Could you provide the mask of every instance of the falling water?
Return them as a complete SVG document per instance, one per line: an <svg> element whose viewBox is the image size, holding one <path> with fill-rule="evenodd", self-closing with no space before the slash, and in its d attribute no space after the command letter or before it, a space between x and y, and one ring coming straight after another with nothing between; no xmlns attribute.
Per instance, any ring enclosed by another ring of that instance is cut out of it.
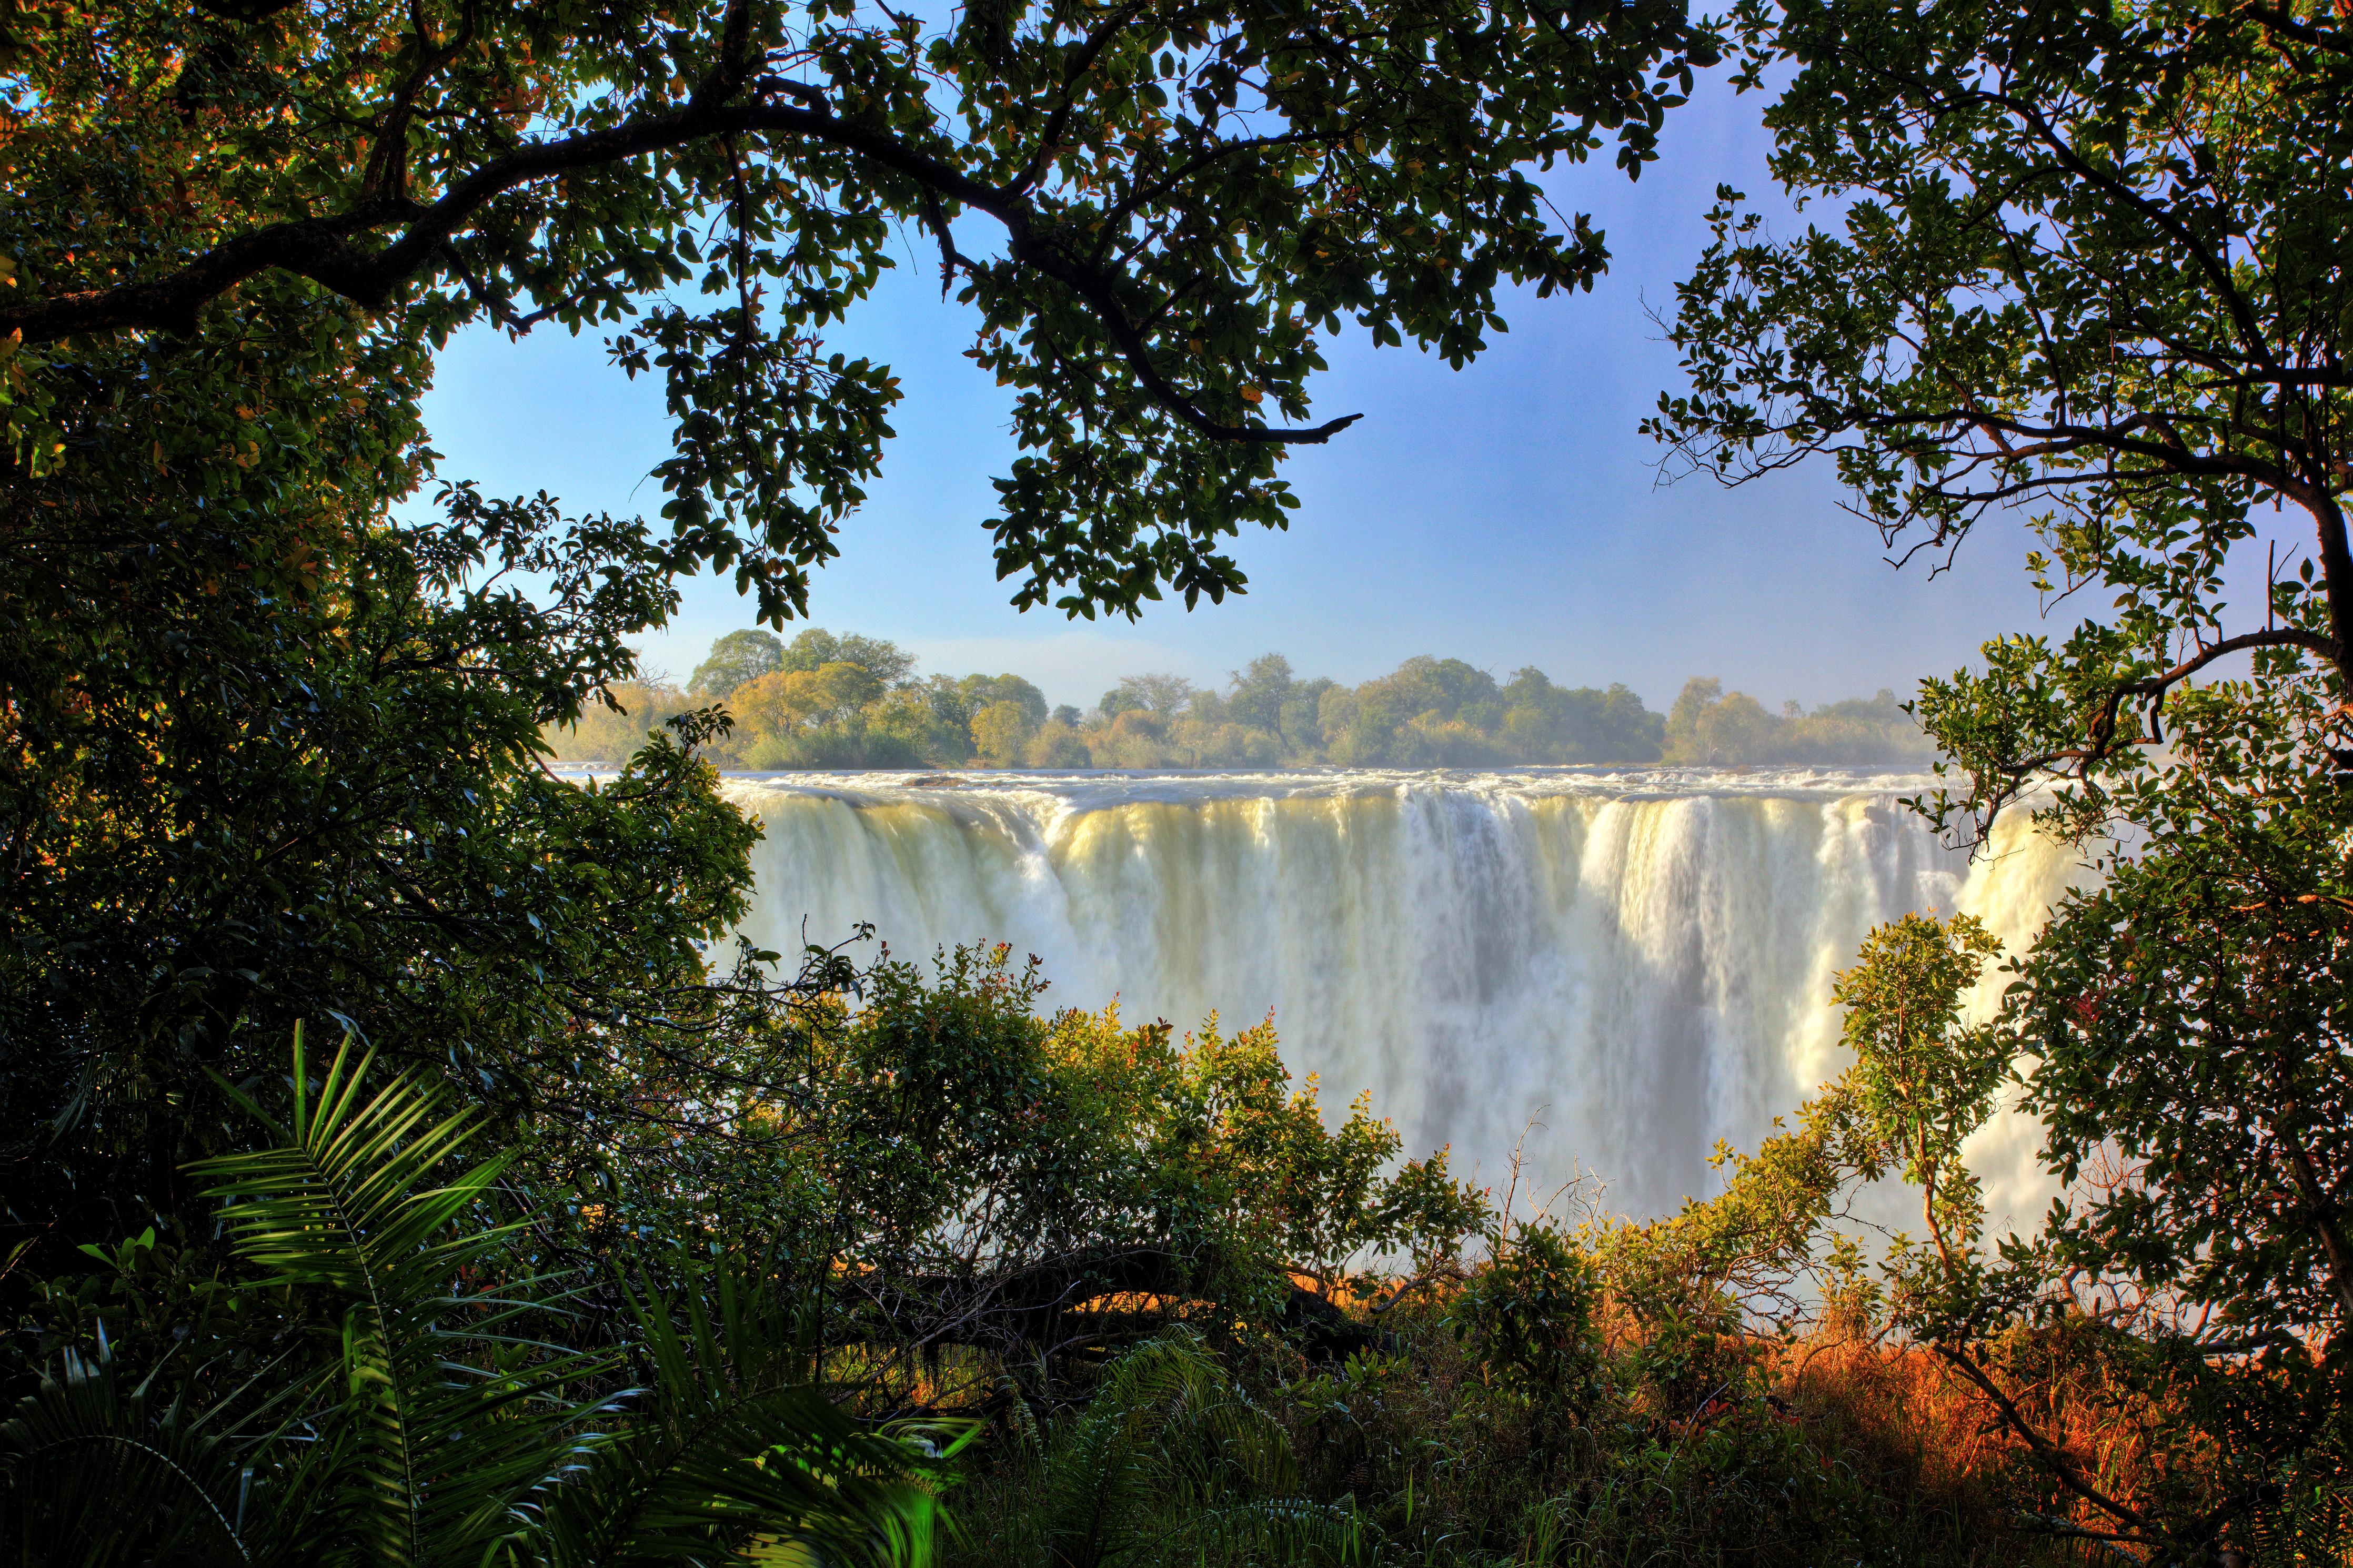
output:
<svg viewBox="0 0 2353 1568"><path fill-rule="evenodd" d="M764 823L749 936L784 952L867 921L902 956L971 940L1002 941L1043 961L1054 1002L1094 1007L1116 998L1130 1019L1254 1021L1271 1011L1293 1069L1317 1073L1331 1100L1369 1090L1414 1151L1451 1143L1456 1168L1497 1182L1524 1138L1528 1183L1544 1190L1580 1175L1603 1182L1608 1209L1650 1215L1715 1186L1704 1159L1718 1138L1746 1148L1843 1063L1829 988L1871 925L1913 910L1975 912L2014 949L2031 934L2073 868L2068 856L2013 826L1976 862L1947 848L1898 802L1925 780L1841 771L1654 769L1461 773L815 775L731 779L728 792ZM2031 1128L2001 1117L1970 1148L1994 1213L2029 1220L2043 1203Z"/></svg>

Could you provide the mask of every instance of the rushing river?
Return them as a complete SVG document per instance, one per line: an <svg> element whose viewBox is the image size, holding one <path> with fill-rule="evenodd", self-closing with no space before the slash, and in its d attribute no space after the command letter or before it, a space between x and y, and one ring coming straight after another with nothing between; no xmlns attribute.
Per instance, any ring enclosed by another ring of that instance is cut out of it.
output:
<svg viewBox="0 0 2353 1568"><path fill-rule="evenodd" d="M1976 862L1948 849L1897 803L1926 780L1848 771L1641 768L1454 773L866 774L731 778L727 792L762 819L757 900L746 933L786 952L870 920L897 955L926 957L943 943L1000 940L1043 959L1055 1003L1097 1007L1117 996L1126 1017L1193 1026L1213 1009L1236 1025L1272 1013L1293 1071L1320 1075L1328 1114L1366 1089L1415 1151L1451 1143L1456 1168L1498 1183L1524 1133L1530 1182L1544 1191L1578 1175L1604 1183L1603 1207L1655 1214L1715 1187L1704 1157L1719 1137L1746 1148L1843 1063L1829 985L1871 925L1912 910L1974 912L2014 947L2032 933L2074 864L2013 822ZM2031 1223L2048 1191L2032 1167L2033 1129L2000 1117L1969 1149L1994 1212Z"/></svg>

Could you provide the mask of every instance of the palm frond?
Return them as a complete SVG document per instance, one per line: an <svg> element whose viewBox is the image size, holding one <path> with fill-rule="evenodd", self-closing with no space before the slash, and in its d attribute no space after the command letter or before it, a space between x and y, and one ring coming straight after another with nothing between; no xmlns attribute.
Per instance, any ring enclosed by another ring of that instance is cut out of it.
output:
<svg viewBox="0 0 2353 1568"><path fill-rule="evenodd" d="M371 1058L348 1036L316 1084L298 1030L287 1121L238 1095L282 1142L200 1163L234 1252L299 1303L289 1323L333 1326L333 1354L310 1358L325 1369L249 1398L258 1377L201 1415L147 1408L150 1382L124 1394L109 1358L69 1355L0 1432L0 1544L15 1560L90 1568L133 1563L365 1564L370 1568L607 1568L656 1563L833 1563L918 1566L930 1559L938 1506L921 1478L924 1449L907 1434L873 1430L839 1411L817 1387L812 1352L791 1333L794 1314L761 1282L725 1259L683 1268L678 1295L629 1295L644 1386L613 1392L622 1364L521 1333L526 1316L556 1310L564 1296L546 1277L512 1277L513 1226L483 1223L484 1200L506 1157L462 1167L475 1121L409 1074L366 1090ZM234 1405L248 1426L235 1441L212 1433ZM498 1294L467 1286L506 1276Z"/></svg>
<svg viewBox="0 0 2353 1568"><path fill-rule="evenodd" d="M464 1152L473 1130L470 1112L444 1113L433 1089L403 1073L369 1096L363 1091L371 1058L347 1036L313 1095L301 1030L296 1031L290 1125L274 1122L289 1142L208 1160L191 1168L212 1180L233 1249L271 1280L327 1300L341 1330L341 1396L320 1417L320 1447L287 1483L299 1532L335 1556L396 1566L465 1558L517 1530L523 1501L579 1445L551 1439L596 1406L569 1393L608 1363L554 1345L523 1343L486 1331L533 1302L457 1293L468 1273L493 1273L514 1226L463 1226L509 1161L498 1155L437 1184L434 1177ZM488 1347L506 1352L489 1373L460 1356Z"/></svg>
<svg viewBox="0 0 2353 1568"><path fill-rule="evenodd" d="M690 1286L676 1298L630 1296L649 1385L628 1403L628 1419L592 1465L565 1479L544 1500L547 1560L557 1568L604 1568L649 1563L818 1562L914 1565L930 1560L937 1505L916 1474L922 1451L905 1436L870 1429L838 1410L816 1387L814 1360L788 1331L792 1318L761 1284L745 1281L724 1261L684 1268Z"/></svg>
<svg viewBox="0 0 2353 1568"><path fill-rule="evenodd" d="M257 1559L243 1529L237 1447L174 1402L160 1410L151 1408L153 1377L126 1391L103 1338L93 1358L65 1351L58 1366L0 1426L0 1551L11 1561L91 1568L121 1563L251 1563Z"/></svg>

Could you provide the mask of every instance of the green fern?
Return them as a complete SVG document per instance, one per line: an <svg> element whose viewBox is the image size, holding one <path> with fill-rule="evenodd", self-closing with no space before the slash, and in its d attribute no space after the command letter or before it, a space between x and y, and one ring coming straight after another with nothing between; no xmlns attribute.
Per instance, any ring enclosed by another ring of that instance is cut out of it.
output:
<svg viewBox="0 0 2353 1568"><path fill-rule="evenodd" d="M1029 1505L1004 1543L1009 1560L1026 1558L1070 1568L1139 1568L1149 1563L1346 1559L1360 1527L1348 1510L1320 1505L1295 1496L1299 1479L1293 1453L1282 1425L1250 1401L1196 1332L1181 1325L1138 1347L1113 1365L1085 1408L1063 1433L1031 1457L1024 1480Z"/></svg>
<svg viewBox="0 0 2353 1568"><path fill-rule="evenodd" d="M408 1074L364 1095L368 1055L357 1058L347 1037L313 1097L300 1031L294 1047L291 1126L280 1126L241 1093L237 1096L285 1140L278 1146L202 1162L191 1170L212 1180L232 1248L269 1282L292 1287L341 1328L340 1384L316 1417L320 1439L286 1478L287 1524L325 1563L345 1561L400 1568L442 1562L474 1563L518 1533L526 1500L569 1454L550 1453L549 1433L572 1429L601 1402L569 1398L609 1364L551 1344L519 1343L501 1331L539 1306L528 1279L513 1298L462 1300L451 1292L461 1278L493 1271L515 1226L461 1226L512 1158L501 1154L437 1185L432 1179L464 1150L473 1115L443 1112L437 1095ZM515 1363L485 1373L482 1361Z"/></svg>

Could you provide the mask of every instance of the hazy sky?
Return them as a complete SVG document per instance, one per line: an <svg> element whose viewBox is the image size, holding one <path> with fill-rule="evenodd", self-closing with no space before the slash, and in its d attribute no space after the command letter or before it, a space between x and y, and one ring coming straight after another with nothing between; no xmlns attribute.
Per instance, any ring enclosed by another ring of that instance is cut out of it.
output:
<svg viewBox="0 0 2353 1568"><path fill-rule="evenodd" d="M1603 163L1556 172L1548 184L1558 205L1594 214L1614 258L1594 293L1506 303L1512 331L1469 369L1350 338L1330 345L1314 416L1366 415L1330 446L1301 449L1285 467L1302 502L1288 532L1245 536L1237 550L1251 588L1221 606L1153 605L1138 624L1071 622L1054 611L1011 611L981 525L1012 451L1004 394L961 356L972 341L965 311L939 299L935 269L913 251L835 344L890 362L906 386L883 476L841 534L842 558L818 576L812 623L894 639L919 653L925 672L1014 671L1036 680L1053 700L1089 703L1121 675L1168 669L1208 683L1269 649L1286 653L1301 674L1366 679L1418 653L1457 656L1503 675L1531 663L1567 685L1624 681L1662 707L1691 675L1714 675L1767 702L1820 702L1951 669L1993 633L2026 628L2037 612L2020 569L2023 531L2012 524L1977 537L1946 576L1886 566L1870 526L1841 511L1831 475L1799 471L1734 491L1700 479L1658 485L1657 450L1636 428L1677 369L1654 321L1704 242L1704 214L1719 180L1766 194L1759 100L1714 89L1669 117L1662 159L1636 184ZM487 332L461 338L445 353L427 411L446 472L509 494L545 489L575 510L655 511L663 495L645 475L668 447L658 379L631 383L607 365L601 342L548 329L516 344ZM651 667L683 679L715 636L753 622L730 583L696 581L676 621L645 645Z"/></svg>

